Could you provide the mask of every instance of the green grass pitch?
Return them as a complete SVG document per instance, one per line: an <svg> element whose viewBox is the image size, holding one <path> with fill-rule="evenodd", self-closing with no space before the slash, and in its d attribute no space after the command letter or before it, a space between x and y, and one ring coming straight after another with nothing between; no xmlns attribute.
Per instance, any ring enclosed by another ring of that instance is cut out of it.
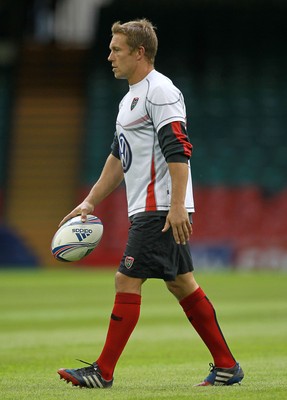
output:
<svg viewBox="0 0 287 400"><path fill-rule="evenodd" d="M210 355L185 317L180 307L161 281L151 280L144 284L141 318L116 368L113 388L108 390L75 388L62 382L56 372L61 367L80 367L77 358L93 362L99 354L104 342L114 297L114 270L96 270L64 269L60 264L59 270L15 271L1 270L0 275L0 400L38 399L42 400L107 399L111 400L172 399L214 399L219 400L286 399L287 393L287 274L277 272L247 273L232 272L196 273L197 279L215 306L218 318L230 347L246 374L241 386L223 387L192 387L208 374L208 363L212 361Z"/></svg>

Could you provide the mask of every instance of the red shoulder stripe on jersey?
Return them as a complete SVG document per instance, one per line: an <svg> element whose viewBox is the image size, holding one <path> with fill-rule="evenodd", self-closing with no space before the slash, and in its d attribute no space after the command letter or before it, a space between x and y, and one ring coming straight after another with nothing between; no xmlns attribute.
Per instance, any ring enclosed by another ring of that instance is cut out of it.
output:
<svg viewBox="0 0 287 400"><path fill-rule="evenodd" d="M192 153L192 145L188 140L187 142L186 134L183 132L182 131L181 122L177 121L173 122L171 122L172 130L178 140L182 145L183 146L184 154L185 155L188 157L190 157Z"/></svg>
<svg viewBox="0 0 287 400"><path fill-rule="evenodd" d="M157 209L156 205L155 192L155 168L154 157L152 158L151 169L151 180L147 188L147 192L146 203L145 211L156 211Z"/></svg>

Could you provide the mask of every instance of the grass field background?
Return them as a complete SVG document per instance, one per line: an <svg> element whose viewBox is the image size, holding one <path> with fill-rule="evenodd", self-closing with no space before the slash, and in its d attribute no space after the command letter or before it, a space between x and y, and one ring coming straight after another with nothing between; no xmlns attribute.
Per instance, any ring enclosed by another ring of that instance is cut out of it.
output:
<svg viewBox="0 0 287 400"><path fill-rule="evenodd" d="M209 399L244 400L287 399L287 274L277 272L263 273L242 273L236 272L196 273L197 279L215 306L218 318L227 340L234 354L244 369L246 376L241 386L223 387L192 387L208 374L208 363L213 360L189 323L175 300L167 291L163 282L152 279L144 284L141 318L116 368L113 388L109 390L80 389L63 383L56 372L59 367L81 367L77 358L93 362L99 354L103 345L114 298L114 270L92 270L64 269L57 270L15 271L1 270L0 278L0 400L38 399L43 400L105 399L118 400L157 399Z"/></svg>

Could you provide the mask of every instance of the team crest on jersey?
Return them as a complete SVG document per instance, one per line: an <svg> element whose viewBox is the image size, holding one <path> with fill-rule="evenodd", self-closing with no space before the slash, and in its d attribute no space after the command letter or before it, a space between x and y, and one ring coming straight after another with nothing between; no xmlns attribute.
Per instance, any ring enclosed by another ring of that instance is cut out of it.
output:
<svg viewBox="0 0 287 400"><path fill-rule="evenodd" d="M134 258L130 256L126 256L125 259L125 267L128 269L130 269L132 266L134 262Z"/></svg>
<svg viewBox="0 0 287 400"><path fill-rule="evenodd" d="M133 110L136 106L138 102L139 98L140 97L135 97L132 101L131 106L131 110Z"/></svg>

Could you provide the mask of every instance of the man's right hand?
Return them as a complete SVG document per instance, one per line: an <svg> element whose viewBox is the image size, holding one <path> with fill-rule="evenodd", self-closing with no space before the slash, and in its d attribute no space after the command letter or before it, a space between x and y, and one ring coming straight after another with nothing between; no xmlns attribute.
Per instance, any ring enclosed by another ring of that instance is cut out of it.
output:
<svg viewBox="0 0 287 400"><path fill-rule="evenodd" d="M59 227L72 218L78 215L82 216L81 217L81 221L84 223L87 219L87 215L92 213L94 209L94 205L86 200L85 200L80 204L67 215L63 218L59 225Z"/></svg>

